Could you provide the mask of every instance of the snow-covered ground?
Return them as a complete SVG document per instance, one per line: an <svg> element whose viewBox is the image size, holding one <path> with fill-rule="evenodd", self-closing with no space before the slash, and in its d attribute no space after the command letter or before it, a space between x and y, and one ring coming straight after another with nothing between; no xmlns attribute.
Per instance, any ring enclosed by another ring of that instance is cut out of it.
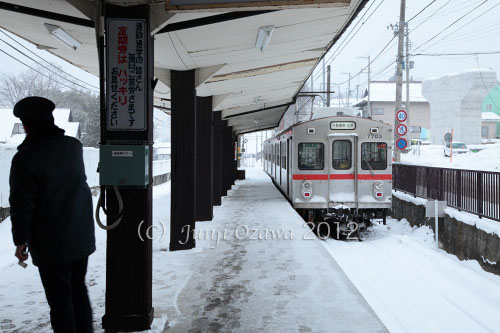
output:
<svg viewBox="0 0 500 333"><path fill-rule="evenodd" d="M414 150L406 154L401 154L401 161L406 164L424 165L428 166L450 168L491 171L500 172L500 143L492 144L475 145L468 148L481 149L479 152L453 155L452 162L450 162L450 157L444 157L444 146L430 145L426 145L420 146L420 154L415 153L418 147L413 147Z"/></svg>
<svg viewBox="0 0 500 333"><path fill-rule="evenodd" d="M31 264L31 259L28 260L28 266L25 270L19 266L14 255L15 250L12 239L10 218L0 223L0 332L7 333L50 332L50 325L49 310L37 268ZM105 264L106 232L96 225L96 252L89 257L89 261L87 277L87 284L94 313L94 325L96 332L101 332L101 319L104 313L105 291ZM153 196L155 201L153 218L155 225L165 224L164 220L169 217L170 207L170 182L154 187ZM168 229L163 237L158 237L154 243L154 257L158 257L162 249L168 247ZM161 316L157 316L153 327L157 332L161 332L166 320L162 320ZM154 304L161 304L162 300L158 299ZM94 210L96 203L96 197L94 197ZM105 219L101 211L101 220ZM160 288L163 284L155 283Z"/></svg>
<svg viewBox="0 0 500 333"><path fill-rule="evenodd" d="M500 332L500 277L482 270L477 261L460 261L454 256L435 248L433 231L429 227L412 228L406 220L398 221L389 218L387 226L375 224L363 242L352 241L348 242L329 239L323 243L327 249L368 302L378 316L391 332Z"/></svg>
<svg viewBox="0 0 500 333"><path fill-rule="evenodd" d="M500 277L483 271L476 261L460 261L455 257L435 248L432 231L428 227L411 228L406 221L399 222L389 218L387 226L375 225L363 242L348 242L329 239L322 243L386 326L392 332L496 332L500 326ZM193 276L192 266L206 264L207 258L214 255L213 242L199 241L195 250L166 253L168 246L168 225L170 206L170 187L169 183L154 187L154 225L166 225L165 235L155 237L153 245L153 288L155 315L152 332L163 332L168 313L172 330L180 325L179 319L193 309L187 308L192 300L184 300L181 293L187 282L207 278ZM25 270L17 265L10 233L10 219L0 223L0 333L27 332L50 332L49 312L37 270L31 263ZM101 332L101 318L104 313L105 287L105 232L96 228L97 250L90 258L87 282L93 307L96 332ZM215 216L226 218L240 212L264 226L268 225L252 207L237 210L231 202L241 197L244 186L237 186L224 205L215 209ZM213 228L214 224L199 223L200 229ZM272 209L273 200L257 203L261 207L266 204ZM264 266L270 259L261 256L259 263ZM291 295L290 302L298 297L303 300L306 295ZM307 260L307 254L301 253L300 260ZM246 172L251 176L262 171ZM333 298L330 306L340 301ZM284 212L284 206L274 207ZM207 270L206 274L216 274ZM251 298L247 302L257 301ZM267 293L265 287L262 292Z"/></svg>

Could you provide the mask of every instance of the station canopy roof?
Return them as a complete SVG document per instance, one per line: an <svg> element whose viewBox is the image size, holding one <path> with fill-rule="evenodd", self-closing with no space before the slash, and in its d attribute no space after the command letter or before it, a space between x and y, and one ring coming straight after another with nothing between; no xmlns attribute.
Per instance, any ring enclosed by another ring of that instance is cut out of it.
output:
<svg viewBox="0 0 500 333"><path fill-rule="evenodd" d="M297 94L317 64L327 51L338 39L368 0L295 0L287 2L307 6L291 8L286 6L258 8L218 8L168 12L165 1L121 1L115 0L106 2L121 5L151 4L151 33L155 35L155 52L154 61L155 75L160 81L155 90L155 105L170 108L170 70L182 70L197 69L197 96L213 96L213 109L222 111L222 118L227 119L235 134L239 134L277 126L283 114L294 101ZM88 72L98 75L98 61L94 23L94 1L82 0L0 0L0 27L7 30ZM51 36L43 23L60 26L83 44L75 50L66 46ZM262 52L255 46L260 27L274 26L269 44Z"/></svg>

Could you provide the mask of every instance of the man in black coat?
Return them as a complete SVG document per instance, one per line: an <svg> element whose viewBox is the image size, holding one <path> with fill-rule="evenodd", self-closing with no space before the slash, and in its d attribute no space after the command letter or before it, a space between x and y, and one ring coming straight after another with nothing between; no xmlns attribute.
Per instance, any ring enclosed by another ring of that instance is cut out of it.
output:
<svg viewBox="0 0 500 333"><path fill-rule="evenodd" d="M27 135L12 161L10 176L10 207L13 237L16 248L16 257L21 261L27 260L26 248L28 248L34 265L38 266L41 279L50 308L50 315L52 327L55 332L93 332L92 313L85 282L88 258L95 250L95 238L92 211L92 199L85 175L82 144L76 139L64 135L64 131L56 126L52 115L55 105L49 100L39 97L28 97L18 102L14 108L14 115L21 119Z"/></svg>

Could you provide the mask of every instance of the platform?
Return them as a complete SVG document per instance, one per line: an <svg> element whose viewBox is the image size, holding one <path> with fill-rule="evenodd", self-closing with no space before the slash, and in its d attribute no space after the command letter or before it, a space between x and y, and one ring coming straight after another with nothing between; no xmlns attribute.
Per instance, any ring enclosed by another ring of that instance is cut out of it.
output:
<svg viewBox="0 0 500 333"><path fill-rule="evenodd" d="M155 245L154 262L153 301L158 325L162 318L169 317L166 332L208 332L221 331L254 332L386 332L386 328L322 244L311 232L262 170L247 168L247 179L238 182L224 199L221 207L215 207L213 222L200 222L196 223L197 247L194 251L164 252ZM155 200L155 206L161 203Z"/></svg>

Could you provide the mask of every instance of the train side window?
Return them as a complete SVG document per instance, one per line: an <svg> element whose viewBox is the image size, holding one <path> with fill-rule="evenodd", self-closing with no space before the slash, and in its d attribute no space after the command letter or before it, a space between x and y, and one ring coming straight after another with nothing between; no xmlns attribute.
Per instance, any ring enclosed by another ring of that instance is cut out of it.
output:
<svg viewBox="0 0 500 333"><path fill-rule="evenodd" d="M281 145L281 164L282 168L286 170L287 169L286 160L286 142L282 142Z"/></svg>
<svg viewBox="0 0 500 333"><path fill-rule="evenodd" d="M363 170L385 170L387 167L387 144L383 142L368 142L361 145L361 166Z"/></svg>
<svg viewBox="0 0 500 333"><path fill-rule="evenodd" d="M299 169L304 170L324 170L324 143L299 143L298 148L298 159Z"/></svg>
<svg viewBox="0 0 500 333"><path fill-rule="evenodd" d="M337 170L346 170L351 169L352 165L352 145L351 141L347 140L337 140L333 142L333 152L332 154L333 158L332 160L333 164L333 168Z"/></svg>

